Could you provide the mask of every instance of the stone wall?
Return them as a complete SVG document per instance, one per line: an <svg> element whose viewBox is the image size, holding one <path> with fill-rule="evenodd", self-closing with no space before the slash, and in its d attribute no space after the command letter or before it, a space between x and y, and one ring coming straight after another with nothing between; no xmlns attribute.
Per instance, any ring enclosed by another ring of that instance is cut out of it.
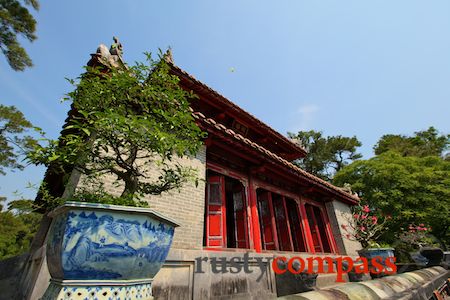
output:
<svg viewBox="0 0 450 300"><path fill-rule="evenodd" d="M320 254L296 253L281 252L257 253L253 250L243 251L217 251L195 250L184 250L172 248L162 268L156 276L153 283L153 295L157 300L219 299L277 299L277 293L276 276L272 267L272 260L274 256L285 256L288 260L293 257L302 258L306 263L308 257L330 257L334 259L340 255ZM231 273L232 268L230 263L232 259L240 258L243 262L246 252L249 258L249 269L251 273L245 273L243 269L237 274ZM336 284L336 273L325 274L318 274L316 287L321 288ZM219 268L214 271L211 263L211 259L217 259ZM261 258L264 263L263 272L255 258ZM316 273L318 264L314 260L313 268ZM343 280L348 281L348 275L343 273ZM222 266L226 266L227 272L222 274ZM200 258L206 259L199 265ZM327 263L324 263L325 270L328 270ZM267 262L267 258L272 259Z"/></svg>
<svg viewBox="0 0 450 300"><path fill-rule="evenodd" d="M258 281L257 279L261 273L259 266L256 262L250 262L249 267L252 273L248 274L242 272L235 274L229 272L225 273L214 273L210 261L212 258L225 259L228 265L232 257L243 257L243 252L210 251L198 250L181 250L172 248L163 267L155 277L152 288L155 299L162 300L181 300L196 299L200 300L209 299L276 299L275 282L269 263L266 266L267 270ZM200 267L195 258L208 258L208 262L202 262L201 269L202 273L197 272ZM260 256L269 256L252 252L249 257Z"/></svg>
<svg viewBox="0 0 450 300"><path fill-rule="evenodd" d="M335 240L337 244L338 248L340 254L345 254L351 256L358 256L357 250L362 249L361 244L359 242L351 240L345 237L348 232L343 229L341 225L347 225L349 220L352 216L351 210L349 205L339 201L335 200L326 203L326 207Z"/></svg>
<svg viewBox="0 0 450 300"><path fill-rule="evenodd" d="M172 246L173 248L182 249L201 249L203 244L203 229L204 217L206 170L206 148L204 145L195 157L190 157L178 158L177 160L181 165L197 169L199 181L197 186L192 182L187 183L179 190L173 190L157 196L146 196L145 200L149 203L150 208L172 219L178 223L181 227L176 228ZM105 190L114 195L120 195L123 190L123 185L117 185L117 176L109 175L102 178ZM147 174L149 177L156 178L160 175L157 168L149 168ZM87 185L85 178L82 176L77 187L78 189L83 186Z"/></svg>
<svg viewBox="0 0 450 300"><path fill-rule="evenodd" d="M175 220L181 226L176 228L172 247L179 249L201 249L203 245L203 231L204 217L205 195L206 169L206 149L204 146L195 158L188 158L184 159L184 164L198 169L199 182L197 187L194 183L187 184L179 191L173 191L165 193L159 196L151 196L147 197L150 207L166 216Z"/></svg>

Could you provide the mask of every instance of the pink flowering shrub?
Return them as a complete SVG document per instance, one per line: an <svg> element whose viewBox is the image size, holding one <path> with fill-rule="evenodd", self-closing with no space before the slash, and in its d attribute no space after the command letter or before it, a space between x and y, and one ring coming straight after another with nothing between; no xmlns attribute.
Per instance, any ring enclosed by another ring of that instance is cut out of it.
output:
<svg viewBox="0 0 450 300"><path fill-rule="evenodd" d="M352 240L359 241L364 248L372 246L380 246L375 242L386 229L386 222L391 216L383 216L376 211L377 210L372 209L367 205L358 205L351 208L353 214L351 218L347 218L348 224L344 224L340 226L346 231L345 238Z"/></svg>
<svg viewBox="0 0 450 300"><path fill-rule="evenodd" d="M418 249L422 247L427 246L435 245L436 243L432 238L428 232L432 229L431 226L427 226L422 223L418 225L410 224L407 229L403 229L403 230L398 237L400 241L406 244L410 245L410 247L414 249Z"/></svg>
<svg viewBox="0 0 450 300"><path fill-rule="evenodd" d="M405 228L401 228L401 232L396 235L397 239L395 244L396 254L399 262L407 263L415 261L410 254L413 254L417 255L417 253L421 248L426 246L437 247L441 246L438 239L429 232L433 229L430 227L422 223L418 225L412 224Z"/></svg>

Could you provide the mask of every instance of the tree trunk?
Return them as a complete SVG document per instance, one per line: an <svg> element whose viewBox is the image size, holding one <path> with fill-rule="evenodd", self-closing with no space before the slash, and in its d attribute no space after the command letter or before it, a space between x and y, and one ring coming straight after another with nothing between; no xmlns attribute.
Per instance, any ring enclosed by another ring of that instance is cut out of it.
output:
<svg viewBox="0 0 450 300"><path fill-rule="evenodd" d="M122 191L121 197L131 197L136 193L138 186L138 179L137 177L130 174L126 174L126 175L123 179L125 183L125 187L123 193Z"/></svg>

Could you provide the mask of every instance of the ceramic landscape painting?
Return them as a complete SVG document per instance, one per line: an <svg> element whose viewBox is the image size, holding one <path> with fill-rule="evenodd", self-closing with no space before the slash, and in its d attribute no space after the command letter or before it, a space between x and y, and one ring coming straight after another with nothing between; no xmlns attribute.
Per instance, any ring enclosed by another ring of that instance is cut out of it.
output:
<svg viewBox="0 0 450 300"><path fill-rule="evenodd" d="M126 280L152 278L160 269L168 253L174 232L174 225L162 222L148 214L131 214L127 212L89 209L81 207L74 207L69 210L56 216L48 244L48 255L50 272L54 279L73 280Z"/></svg>

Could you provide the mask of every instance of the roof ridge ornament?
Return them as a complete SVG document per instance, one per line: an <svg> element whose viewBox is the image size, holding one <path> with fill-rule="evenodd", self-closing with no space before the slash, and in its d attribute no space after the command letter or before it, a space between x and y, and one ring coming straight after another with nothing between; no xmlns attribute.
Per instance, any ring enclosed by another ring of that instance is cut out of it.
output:
<svg viewBox="0 0 450 300"><path fill-rule="evenodd" d="M169 46L166 52L164 53L163 58L167 63L175 64L174 63L173 55L172 51L172 48Z"/></svg>
<svg viewBox="0 0 450 300"><path fill-rule="evenodd" d="M116 55L122 58L123 50L122 44L121 44L119 40L115 35L113 38L114 43L111 44L110 49L109 51L111 55Z"/></svg>
<svg viewBox="0 0 450 300"><path fill-rule="evenodd" d="M304 149L303 143L302 142L300 138L296 137L289 137L290 141L296 145Z"/></svg>
<svg viewBox="0 0 450 300"><path fill-rule="evenodd" d="M128 68L122 57L123 53L123 47L118 38L115 35L113 38L113 42L108 50L107 46L103 44L100 44L97 49L95 54L91 54L92 59L88 62L88 66L94 66L98 63L102 64L108 67L121 67Z"/></svg>
<svg viewBox="0 0 450 300"><path fill-rule="evenodd" d="M344 183L343 187L337 187L339 188L343 191L355 197L359 198L359 196L356 192L352 190L352 187L350 183Z"/></svg>

